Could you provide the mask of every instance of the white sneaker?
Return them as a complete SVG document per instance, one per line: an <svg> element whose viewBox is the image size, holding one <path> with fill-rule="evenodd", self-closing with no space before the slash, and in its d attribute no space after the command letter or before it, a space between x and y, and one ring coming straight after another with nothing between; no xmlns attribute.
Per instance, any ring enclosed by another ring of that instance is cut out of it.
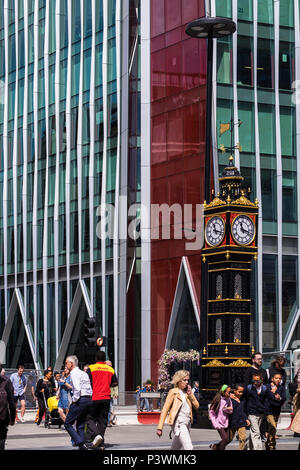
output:
<svg viewBox="0 0 300 470"><path fill-rule="evenodd" d="M94 439L92 443L92 447L95 448L96 448L102 444L103 442L103 438L100 434L98 435L94 438Z"/></svg>
<svg viewBox="0 0 300 470"><path fill-rule="evenodd" d="M24 423L25 423L25 418L23 418L25 417L21 418L21 422Z"/></svg>

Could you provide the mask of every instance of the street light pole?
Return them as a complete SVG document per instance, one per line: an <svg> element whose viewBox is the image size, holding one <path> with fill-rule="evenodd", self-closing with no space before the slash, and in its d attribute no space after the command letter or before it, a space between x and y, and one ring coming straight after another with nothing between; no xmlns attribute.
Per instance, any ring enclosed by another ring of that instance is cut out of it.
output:
<svg viewBox="0 0 300 470"><path fill-rule="evenodd" d="M213 38L225 37L233 34L236 30L236 23L229 18L205 16L189 23L186 28L186 34L192 37L202 39L207 39L207 73L206 96L206 124L205 147L205 176L204 199L208 204L210 201L211 157L211 140L212 118L212 81L213 59ZM207 310L208 288L208 274L207 263L202 263L201 282L201 301L200 324L200 357L202 358L203 349L207 343ZM199 382L200 389L202 389L202 375L200 373Z"/></svg>

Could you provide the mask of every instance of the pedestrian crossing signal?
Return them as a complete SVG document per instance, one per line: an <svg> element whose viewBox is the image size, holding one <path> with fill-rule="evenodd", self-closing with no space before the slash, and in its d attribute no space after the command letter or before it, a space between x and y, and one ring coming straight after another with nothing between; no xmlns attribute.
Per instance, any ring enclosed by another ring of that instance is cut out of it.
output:
<svg viewBox="0 0 300 470"><path fill-rule="evenodd" d="M96 346L96 322L95 318L89 318L84 321L84 328L85 326L84 333L84 340L85 346L90 347Z"/></svg>

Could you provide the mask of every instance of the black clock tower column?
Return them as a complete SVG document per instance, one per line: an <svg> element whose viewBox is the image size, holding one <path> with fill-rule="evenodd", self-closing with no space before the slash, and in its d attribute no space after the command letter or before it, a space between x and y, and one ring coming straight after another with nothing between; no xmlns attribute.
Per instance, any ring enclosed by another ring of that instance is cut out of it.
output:
<svg viewBox="0 0 300 470"><path fill-rule="evenodd" d="M220 179L220 194L209 203L204 205L205 227L205 245L202 251L202 261L208 264L207 344L202 351L202 393L204 397L209 398L225 383L232 385L243 380L245 368L251 366L250 359L251 352L250 335L251 300L250 289L252 262L257 259L257 234L258 202L252 203L245 195L246 191L241 189L243 177L233 163L232 155Z"/></svg>

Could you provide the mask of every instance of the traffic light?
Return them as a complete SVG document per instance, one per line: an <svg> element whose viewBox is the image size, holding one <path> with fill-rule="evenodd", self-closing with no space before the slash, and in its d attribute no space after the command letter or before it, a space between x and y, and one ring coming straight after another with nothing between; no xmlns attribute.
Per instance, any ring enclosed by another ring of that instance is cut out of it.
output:
<svg viewBox="0 0 300 470"><path fill-rule="evenodd" d="M96 346L96 319L94 318L87 318L84 322L85 329L84 330L84 338L85 346L90 347Z"/></svg>

